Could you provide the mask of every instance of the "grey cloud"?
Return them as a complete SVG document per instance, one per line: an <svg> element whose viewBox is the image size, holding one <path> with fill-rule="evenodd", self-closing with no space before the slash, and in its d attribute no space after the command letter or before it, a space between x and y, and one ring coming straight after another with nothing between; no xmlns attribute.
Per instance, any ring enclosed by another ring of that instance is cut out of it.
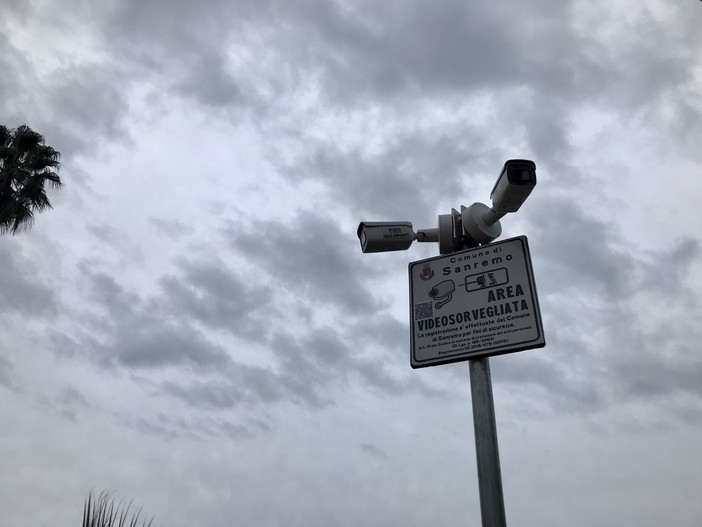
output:
<svg viewBox="0 0 702 527"><path fill-rule="evenodd" d="M310 158L302 166L290 167L285 172L295 175L303 174L305 178L323 178L328 182L336 199L344 201L356 210L363 210L395 218L402 219L408 210L426 210L428 206L428 198L417 188L423 188L420 181L416 179L416 186L408 183L408 179L401 169L400 158L406 163L406 159L397 150L383 155L380 159L365 159L359 151L349 154L334 153L333 145L320 144Z"/></svg>
<svg viewBox="0 0 702 527"><path fill-rule="evenodd" d="M260 434L273 432L274 428L265 416L262 418L254 418L250 417L242 418L240 423L234 423L226 420L222 420L211 418L204 418L196 421L196 427L207 430L207 434L211 436L220 435L224 435L234 439L253 437Z"/></svg>
<svg viewBox="0 0 702 527"><path fill-rule="evenodd" d="M100 224L98 225L90 225L86 226L86 230L99 240L113 246L118 244L121 238L121 234L119 230L109 225Z"/></svg>
<svg viewBox="0 0 702 527"><path fill-rule="evenodd" d="M47 337L49 344L49 348L59 357L65 359L71 359L76 357L83 349L93 349L98 347L97 341L91 336L79 329L75 328L70 334L52 328L47 330Z"/></svg>
<svg viewBox="0 0 702 527"><path fill-rule="evenodd" d="M232 362L227 367L220 369L216 378L205 379L201 381L194 380L190 382L168 382L164 384L165 391L195 407L221 410L237 406L242 403L279 402L287 395L281 376L272 370L258 366L253 366Z"/></svg>
<svg viewBox="0 0 702 527"><path fill-rule="evenodd" d="M119 253L123 262L128 262L132 265L139 265L145 263L145 254L144 250L137 239L130 233L108 224L96 222L85 227L88 232L95 237L98 244L104 246L110 246L114 250Z"/></svg>
<svg viewBox="0 0 702 527"><path fill-rule="evenodd" d="M611 403L611 398L604 379L582 366L582 359L577 356L577 349L581 346L573 347L567 345L561 346L552 340L547 340L547 348L521 352L517 355L500 357L492 361L493 380L497 385L510 384L538 386L543 389L550 404L561 412L571 413L596 412L602 409L604 405ZM558 354L552 357L555 348Z"/></svg>
<svg viewBox="0 0 702 527"><path fill-rule="evenodd" d="M542 34L538 27L530 32L518 30L518 3L499 12L485 10L478 4L451 2L428 4L417 2L390 2L382 4L359 4L352 10L323 2L309 2L286 8L284 17L295 21L296 35L285 35L295 40L297 47L310 47L309 56L324 66L322 72L326 94L333 103L365 100L370 96L385 98L401 95L442 95L514 84L514 79L527 76L531 66L524 58L529 36ZM562 16L567 10L543 11L548 22L555 12ZM551 30L559 25L544 23L542 29Z"/></svg>
<svg viewBox="0 0 702 527"><path fill-rule="evenodd" d="M164 308L178 313L182 316L192 316L208 326L221 329L244 336L262 332L260 314L264 307L270 305L272 297L271 289L262 283L248 284L243 281L222 262L202 262L182 261L179 266L181 272L177 275L169 275L160 280L163 293L162 301Z"/></svg>
<svg viewBox="0 0 702 527"><path fill-rule="evenodd" d="M700 241L690 238L685 238L673 243L665 250L649 255L647 267L642 286L648 289L659 291L667 296L676 295L678 300L693 303L698 301L694 291L688 288L686 284L691 267L698 259L702 251Z"/></svg>
<svg viewBox="0 0 702 527"><path fill-rule="evenodd" d="M605 222L588 217L577 206L561 204L546 200L549 209L559 221L550 224L532 225L529 229L540 254L536 272L547 343L546 349L529 351L495 361L495 378L500 382L538 385L544 389L550 402L559 409L597 412L620 401L656 399L663 402L676 394L699 398L702 394L702 365L692 347L700 332L692 322L701 306L690 286L689 268L699 253L699 241L687 239L652 253L622 253L612 240L616 235ZM668 310L664 306L681 306L688 315L680 319L678 310ZM659 319L644 325L642 320L654 312Z"/></svg>
<svg viewBox="0 0 702 527"><path fill-rule="evenodd" d="M193 96L205 104L217 107L234 105L243 101L241 89L237 83L227 71L227 67L222 57L214 53L211 53L198 58L188 70L188 76L175 85L183 94Z"/></svg>
<svg viewBox="0 0 702 527"><path fill-rule="evenodd" d="M225 436L234 439L238 439L251 437L252 433L250 429L243 425L230 423L231 422L215 422L209 427L201 429L210 436L215 437Z"/></svg>
<svg viewBox="0 0 702 527"><path fill-rule="evenodd" d="M270 433L273 429L267 421L255 418L243 418L237 423L227 420L214 418L210 416L204 416L192 420L188 423L182 423L182 425L204 439L215 437L227 437L231 439L244 439L258 436L264 433Z"/></svg>
<svg viewBox="0 0 702 527"><path fill-rule="evenodd" d="M173 59L184 56L184 50L209 41L213 49L221 46L221 41L212 40L212 37L225 35L227 28L237 29L241 22L257 11L265 12L267 2L259 2L239 1L234 4L220 0L213 0L197 5L184 1L155 0L146 4L137 0L125 0L104 13L104 30L109 38L115 43L129 48L136 54L147 55L156 51L166 54ZM254 11L248 7L255 5L259 6Z"/></svg>
<svg viewBox="0 0 702 527"><path fill-rule="evenodd" d="M288 394L283 383L284 378L279 374L274 373L270 370L266 368L258 366L251 366L240 364L234 364L226 373L229 380L237 386L242 387L250 402L278 402L282 400L284 396ZM292 400L299 401L299 398L292 397Z"/></svg>
<svg viewBox="0 0 702 527"><path fill-rule="evenodd" d="M676 364L671 364L662 356L645 357L641 352L631 357L634 361L623 364L619 364L617 369L622 375L627 392L635 396L656 397L678 391L690 392L698 398L702 398L702 361L695 358L693 353L691 349L687 361L680 361Z"/></svg>
<svg viewBox="0 0 702 527"><path fill-rule="evenodd" d="M228 364L230 359L226 352L206 338L186 320L174 320L166 313L160 312L137 294L126 290L112 277L98 271L92 271L88 265L81 264L85 281L89 286L92 297L104 311L105 315L93 314L88 322L103 335L88 338L81 343L82 348L87 348L100 355L92 357L104 365L119 365L129 368L152 368L170 366L186 366L202 368L220 368ZM65 338L54 343L65 344Z"/></svg>
<svg viewBox="0 0 702 527"><path fill-rule="evenodd" d="M391 377L378 363L356 358L333 332L310 328L301 336L269 334L269 324L259 318L274 308L272 290L266 285L245 283L221 261L180 260L175 273L163 277L159 282L161 288L158 294L145 298L123 288L115 278L99 271L99 265L80 265L92 298L101 306L107 317L97 316L95 327L104 334L90 346L99 352L99 360L105 364L136 368L197 366L200 370L195 381L187 384L171 383L163 386L167 392L197 407L225 408L248 402L291 400L314 406L328 405L335 398L329 391L332 380L355 379L387 392L397 394L409 389L408 383ZM338 251L343 238L334 222L326 223L311 215L301 217L291 233L280 233L280 240L273 235L263 245L253 240L237 241L236 248L247 247L247 241L255 250L262 267L269 266L270 273L286 288L303 287L317 303L335 302L350 295L350 306L363 311L377 308L371 296L364 296L352 263ZM193 321L246 338L255 336L260 344L270 344L280 362L276 371L242 365L231 360L233 351L216 346L193 327ZM62 348L73 349L72 339L60 338L56 343ZM384 327L397 330L389 321ZM281 227L276 223L271 232Z"/></svg>
<svg viewBox="0 0 702 527"><path fill-rule="evenodd" d="M80 64L72 62L70 58L62 57L63 67L52 71L39 69L44 65L32 62L30 55L3 34L0 38L0 65L5 73L0 81L0 92L9 111L7 118L22 121L15 123L4 123L11 126L27 123L46 137L48 143L62 153L64 159L69 159L72 154L94 148L96 137L120 137L125 135L125 130L120 125L126 109L126 89L128 82L120 73L116 64L107 59L104 63ZM66 31L73 31L72 27L66 25Z"/></svg>
<svg viewBox="0 0 702 527"><path fill-rule="evenodd" d="M38 268L23 251L21 245L6 239L0 246L0 267L3 271L0 275L0 312L9 313L20 313L28 317L39 317L49 315L56 312L58 306L58 302L51 288L43 284L37 278Z"/></svg>
<svg viewBox="0 0 702 527"><path fill-rule="evenodd" d="M62 118L88 124L91 131L110 135L121 134L119 113L126 108L123 95L135 80L147 77L160 89L175 90L206 105L218 107L265 107L265 118L276 120L278 99L287 105L298 87L320 84L319 97L348 111L368 105L370 101L384 101L384 111L391 112L396 101L428 97L445 101L447 95L461 98L491 88L509 103L510 112L501 113L503 119L523 125L533 147L542 159L563 159L567 154L568 121L573 110L583 104L614 104L623 117L629 119L665 98L697 128L702 120L686 91L693 83L694 54L674 52L684 42L693 50L699 38L686 9L678 8L666 23L650 15L636 20L636 28L625 21L612 21L604 8L597 23L614 29L609 34L579 27L571 3L563 2L556 8L540 3L511 2L497 9L451 1L431 4L418 2L356 3L352 9L318 0L292 3L211 0L194 6L185 2L121 2L115 6L84 9L73 24L98 22L112 54L111 63L70 67L56 73L54 81L61 88L55 101ZM667 122L667 127L685 137L691 128L679 129L680 119ZM524 9L529 9L529 27L523 27Z"/></svg>
<svg viewBox="0 0 702 527"><path fill-rule="evenodd" d="M688 268L691 263L693 263L700 254L700 242L697 240L688 238L680 241L672 252L673 259Z"/></svg>
<svg viewBox="0 0 702 527"><path fill-rule="evenodd" d="M626 333L625 341L619 341L618 351L609 361L611 377L617 380L617 392L633 397L650 398L657 398L682 392L702 400L702 361L696 347L702 335L696 321L663 319L661 324Z"/></svg>
<svg viewBox="0 0 702 527"><path fill-rule="evenodd" d="M5 0L3 4L4 21L9 22L23 22L31 11L30 6L28 3L21 0Z"/></svg>
<svg viewBox="0 0 702 527"><path fill-rule="evenodd" d="M160 413L149 418L135 418L131 416L120 416L120 419L130 427L138 430L143 433L168 440L182 437L186 437L198 440L210 440L214 437L228 437L232 439L241 439L254 437L261 434L270 432L273 428L265 420L254 418L242 418L238 423L223 419L219 419L206 415L200 415L189 417L176 416Z"/></svg>
<svg viewBox="0 0 702 527"><path fill-rule="evenodd" d="M362 451L372 457L380 459L387 459L388 457L387 453L382 449L373 444L369 443L362 443L358 446Z"/></svg>
<svg viewBox="0 0 702 527"><path fill-rule="evenodd" d="M688 158L699 161L702 156L699 147L699 137L702 136L702 108L700 108L689 97L685 92L690 90L695 91L695 88L690 88L694 83L690 80L686 86L680 89L680 93L675 96L672 101L669 117L665 123L665 134L669 137L675 138L675 146L681 149Z"/></svg>
<svg viewBox="0 0 702 527"><path fill-rule="evenodd" d="M682 9L670 10L673 31L649 11L642 11L635 21L620 20L614 23L605 11L601 13L602 19L595 22L609 24L617 28L611 40L598 40L584 36L582 41L583 47L587 54L597 57L601 67L605 68L606 77L600 76L597 80L606 82L599 88L597 97L607 96L612 103L620 103L625 108L642 108L659 102L658 97L668 92L674 91L689 78L692 73L689 68L695 58L689 54L680 54L681 44L685 49L685 42L694 45L695 40L699 41L699 35L686 20L689 14Z"/></svg>
<svg viewBox="0 0 702 527"><path fill-rule="evenodd" d="M626 240L616 238L620 235L612 224L589 215L569 199L541 196L535 196L537 208L549 211L549 216L552 220L544 221L528 215L530 237L538 244L538 255L541 268L537 278L546 294L552 292L551 285L559 284L560 291L596 293L600 296L600 309L606 309L620 301L626 304L638 293L655 292L678 302L683 301L691 305L695 302L694 294L686 285L691 267L700 254L700 241L690 238L678 240L657 251L635 253L623 250L628 246Z"/></svg>
<svg viewBox="0 0 702 527"><path fill-rule="evenodd" d="M342 11L331 4L324 4L300 25L318 38L312 41L314 57L326 66L323 70L326 97L331 101L365 98L370 95L390 97L410 90L416 94L427 90L427 82L457 85L460 81L486 82L499 80L507 71L499 60L491 60L490 53L482 53L481 46L487 44L491 52L499 55L509 49L509 45L503 47L499 38L485 40L494 22L487 21L482 25L475 23L467 9L452 5L423 10L415 4L405 5L403 9L386 9L385 16L377 14L375 24L371 24ZM430 33L438 37L430 41L416 37ZM473 76L470 71L481 70L482 76ZM502 34L499 27L493 28Z"/></svg>
<svg viewBox="0 0 702 527"><path fill-rule="evenodd" d="M85 414L86 410L90 410L93 406L78 389L71 386L63 386L56 395L51 404L57 408L63 416L72 421L77 421L81 416Z"/></svg>
<svg viewBox="0 0 702 527"><path fill-rule="evenodd" d="M146 298L126 289L113 277L85 264L80 266L92 298L100 307L92 323L103 335L82 343L99 353L95 358L104 365L138 369L171 367L196 369L190 382L172 380L162 385L163 391L198 408L224 409L246 404L287 401L314 407L334 404L334 383L359 383L385 393L397 395L413 390L436 394L426 384L397 375L386 367L383 357L399 358L406 351L394 339L404 342L402 324L378 312L380 305L364 290L354 263L339 250L344 240L336 225L309 214L302 214L289 232L276 233L281 224L270 225L268 238L237 233L232 225L222 232L226 236L238 234L237 240L229 239L236 248L253 251L257 262L282 284L278 288L297 290L321 306L341 303L351 313L364 313L365 328L357 334L361 321L352 316L334 328L307 326L294 333L272 332L265 314L275 310L275 299L271 286L246 283L222 262L186 260L177 261L176 272L165 276L159 281L160 291ZM273 352L276 362L272 369L241 364L235 360L236 350L212 343L195 326L195 322L265 346ZM73 338L58 335L53 344L63 348L73 348ZM364 354L363 347L372 343L381 349L370 358Z"/></svg>
<svg viewBox="0 0 702 527"><path fill-rule="evenodd" d="M10 361L10 360L0 355L0 385L4 386L4 387L13 389L14 385L12 379L13 364Z"/></svg>
<svg viewBox="0 0 702 527"><path fill-rule="evenodd" d="M396 396L415 390L432 393L422 382L394 376L389 372L381 360L366 358L351 345L352 339L324 329L310 329L300 337L285 333L275 334L268 343L279 363L272 369L232 362L218 371L216 377L186 383L169 381L163 385L164 391L196 408L223 410L247 404L291 402L314 408L320 408L334 404L337 396L335 391L338 384L348 385L353 382L359 382L371 389Z"/></svg>
<svg viewBox="0 0 702 527"><path fill-rule="evenodd" d="M365 385L374 390L393 395L398 396L414 390L423 392L425 394L436 395L438 392L429 388L422 382L412 382L409 378L399 379L390 374L387 370L383 362L379 359L367 359L363 360L359 360L355 366L358 375Z"/></svg>
<svg viewBox="0 0 702 527"><path fill-rule="evenodd" d="M27 119L23 115L24 108L30 103L31 99L26 90L26 84L35 78L33 68L27 57L18 49L14 45L4 33L0 31L0 70L4 72L0 79L0 97L5 108L3 112L3 125L13 128L24 123Z"/></svg>
<svg viewBox="0 0 702 527"><path fill-rule="evenodd" d="M259 50L277 59L263 77L270 88L279 85L274 76L282 65L282 54L298 49L292 67L313 79L321 71L327 98L331 101L365 98L369 95L391 97L408 91L414 94L434 91L475 89L510 83L514 76L529 70L519 53L524 47L522 32L514 31L505 18L510 18L509 11L496 15L477 6L450 2L429 6L419 3L390 3L371 15L362 4L354 10L343 9L332 3L316 1L287 4L240 2L234 4L212 1L195 9L185 3L122 3L105 18L105 32L109 40L120 45L129 58L159 69L189 71L189 76L180 82L181 86L205 103L236 102L237 86L225 72L226 43L232 43L235 49L253 45L246 38L247 28L255 28L252 34L264 39L266 45ZM291 86L283 86L278 89L290 90Z"/></svg>
<svg viewBox="0 0 702 527"><path fill-rule="evenodd" d="M275 221L257 223L254 229L247 231L240 226L229 224L222 229L222 234L233 249L245 252L272 276L279 288L299 291L304 297L316 302L332 301L351 313L374 312L380 304L363 285L352 257L356 250L355 243L351 249L351 232L342 232L337 221L330 217L322 217L309 212L300 212L294 222L287 226Z"/></svg>
<svg viewBox="0 0 702 527"><path fill-rule="evenodd" d="M329 380L345 375L346 365L342 362L335 371L326 374L323 368L334 366L333 357L324 352L334 353L336 342L326 342L324 336L315 335L304 341L306 348L297 361L290 361L280 350L296 340L291 337L275 341L277 355L281 361L282 373L260 367L241 364L232 360L232 350L226 351L203 336L192 324L193 318L209 326L227 330L244 327L249 314L259 308L263 297L255 294L232 273L224 268L206 263L181 262L182 275L162 279L162 293L150 299L143 299L125 290L112 278L98 272L85 271L95 298L110 316L97 324L105 334L94 346L99 354L96 360L105 365L141 369L172 367L196 367L193 381L186 383L171 381L163 385L164 391L196 407L217 408L230 408L242 403L278 402L284 399L317 406L330 403L327 390ZM266 332L254 325L259 339L265 344ZM234 329L235 334L247 334ZM314 360L307 357L312 352Z"/></svg>
<svg viewBox="0 0 702 527"><path fill-rule="evenodd" d="M173 382L168 382L163 385L165 392L185 401L192 406L200 408L211 409L224 409L233 407L241 401L244 395L241 388L230 383L211 381L206 381L201 383L191 383L188 385L184 385Z"/></svg>
<svg viewBox="0 0 702 527"><path fill-rule="evenodd" d="M677 417L684 422L693 425L697 425L702 424L702 407L699 403L699 399L693 399L685 403L687 404L680 405L674 410Z"/></svg>
<svg viewBox="0 0 702 527"><path fill-rule="evenodd" d="M228 364L230 360L224 350L204 337L196 330L177 324L171 324L152 319L145 320L137 327L122 327L112 336L111 341L106 347L105 358L112 357L123 366L130 368L158 368L166 366L195 366L203 368L220 368Z"/></svg>
<svg viewBox="0 0 702 527"><path fill-rule="evenodd" d="M686 42L693 49L699 34L684 20L688 15L682 9L675 13L671 28L649 14L646 20L638 19L635 27L623 21L601 20L617 29L609 39L600 33L576 28L575 12L566 1L555 10L529 3L530 26L525 28L521 21L524 5L514 1L497 11L484 9L481 5L450 2L428 4L389 3L378 12L378 5L373 5L375 23L364 23L365 9L357 9L354 15L327 8L308 18L310 25L320 33L324 48L318 50L317 60L326 64L326 85L335 104L356 97L364 99L371 93L377 97L389 96L394 98L402 94L439 96L447 92L460 93L473 92L487 87L495 89L528 87L533 96L524 101L523 112L536 108L548 113L555 103L562 111L546 121L553 130L549 135L556 138L565 136L567 132L562 116L576 105L599 98L615 104L624 116L648 107L664 95L676 93L677 87L692 79L694 56L675 54L680 42ZM530 126L527 132L535 138L539 135ZM539 10L542 16L534 17L534 10Z"/></svg>
<svg viewBox="0 0 702 527"><path fill-rule="evenodd" d="M413 390L421 390L425 387L423 383L397 377L391 374L380 359L364 357L352 344L355 340L351 334L321 328L309 331L300 338L281 333L272 340L270 346L281 362L281 366L283 382L290 391L298 394L300 398L314 404L329 404L332 400L328 388L332 383L357 381L371 389L394 395L398 395Z"/></svg>
<svg viewBox="0 0 702 527"><path fill-rule="evenodd" d="M145 75L164 88L195 99L203 104L216 107L226 106L233 107L243 102L243 94L238 81L230 70L226 43L237 40L246 19L246 2L229 3L215 0L203 5L196 5L186 2L122 2L106 15L103 26L106 38L112 43L117 54L129 64L132 70L140 75Z"/></svg>
<svg viewBox="0 0 702 527"><path fill-rule="evenodd" d="M150 221L160 232L166 235L173 240L177 240L187 235L192 234L193 228L185 223L177 220L158 218L151 218Z"/></svg>
<svg viewBox="0 0 702 527"><path fill-rule="evenodd" d="M91 406L91 405L80 391L74 387L70 386L64 386L60 391L60 393L57 399L61 404L68 406L80 408L86 408Z"/></svg>
<svg viewBox="0 0 702 527"><path fill-rule="evenodd" d="M176 439L182 436L182 432L175 427L164 424L155 420L151 420L143 417L123 414L117 414L114 416L128 428L135 430L143 434L159 438L168 441Z"/></svg>
<svg viewBox="0 0 702 527"><path fill-rule="evenodd" d="M562 166L569 158L571 145L569 140L568 131L569 125L568 121L569 111L564 104L549 100L542 96L537 96L533 102L533 107L526 109L515 107L515 120L522 122L535 159L546 161L555 162L556 166ZM561 170L565 175L571 171Z"/></svg>
<svg viewBox="0 0 702 527"><path fill-rule="evenodd" d="M614 298L623 293L630 294L634 278L630 272L635 263L631 255L618 249L611 226L587 215L576 205L569 200L537 196L538 208L549 211L549 221L530 221L529 231L534 239L538 238L539 252L547 257L541 259L542 266L541 275L549 277L549 282L568 285L565 287L593 288L605 297Z"/></svg>
<svg viewBox="0 0 702 527"><path fill-rule="evenodd" d="M51 107L67 136L72 137L76 144L82 146L94 142L94 134L104 137L118 137L126 133L120 123L127 107L126 98L126 81L122 77L114 64L106 64L75 66L53 72L51 81L52 88L49 100Z"/></svg>
<svg viewBox="0 0 702 527"><path fill-rule="evenodd" d="M349 372L344 368L346 361L344 356L349 351L343 346L333 346L329 348L320 348L321 344L313 337L306 337L306 342L300 343L290 334L279 334L271 341L270 346L281 363L281 368L284 373L280 379L283 387L295 401L302 402L313 407L322 407L332 404L333 396L329 391L332 381L347 380ZM322 365L316 360L321 352ZM336 363L336 367L331 366Z"/></svg>
<svg viewBox="0 0 702 527"><path fill-rule="evenodd" d="M320 179L326 181L333 197L353 209L376 217L367 219L405 219L406 215L411 213L413 217L429 217L435 222L435 203L446 196L456 196L484 167L485 153L491 151L480 131L467 124L457 130L445 131L437 137L427 137L426 133L413 131L404 132L386 145L380 153L373 155L357 150L349 152L343 151L339 145L305 139L299 159L292 165L280 165L281 171L292 179Z"/></svg>
<svg viewBox="0 0 702 527"><path fill-rule="evenodd" d="M182 262L181 266L186 276L182 283L171 277L162 281L162 293L150 299L143 299L125 290L111 278L102 273L86 271L86 279L90 281L93 295L109 316L100 318L95 326L104 334L92 343L82 342L82 348L91 343L98 362L109 367L120 366L132 369L145 369L171 367L196 367L195 376L192 383L169 382L162 387L166 392L197 407L222 408L232 407L242 402L276 402L285 399L320 406L326 398L316 387L309 384L307 374L296 371L286 363L285 376L265 368L245 365L232 360L231 353L207 339L192 324L193 317L208 325L228 330L244 323L254 304L247 306L242 298L254 303L260 300L230 272L211 265ZM258 339L265 339L265 332L259 331ZM321 373L317 370L314 378L322 378Z"/></svg>
<svg viewBox="0 0 702 527"><path fill-rule="evenodd" d="M381 312L372 316L362 318L348 325L348 329L350 334L354 335L354 342L361 345L377 344L384 356L394 355L400 352L406 352L409 358L409 353L406 347L408 343L408 329L407 324L399 321L393 317L386 313Z"/></svg>
<svg viewBox="0 0 702 527"><path fill-rule="evenodd" d="M120 321L130 321L138 316L136 312L139 308L141 303L141 299L136 293L125 290L122 286L118 284L114 277L99 271L93 271L90 264L80 263L78 268L86 279L87 284L89 284L91 296L98 301L100 305L104 307L110 315L110 319L115 322Z"/></svg>

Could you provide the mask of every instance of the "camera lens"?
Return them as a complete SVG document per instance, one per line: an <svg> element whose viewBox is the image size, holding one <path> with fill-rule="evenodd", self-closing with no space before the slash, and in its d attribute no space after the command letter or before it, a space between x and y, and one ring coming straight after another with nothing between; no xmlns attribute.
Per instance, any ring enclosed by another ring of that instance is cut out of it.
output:
<svg viewBox="0 0 702 527"><path fill-rule="evenodd" d="M522 165L518 165L513 167L509 172L509 179L512 184L525 185L530 184L533 180L533 174L529 167Z"/></svg>

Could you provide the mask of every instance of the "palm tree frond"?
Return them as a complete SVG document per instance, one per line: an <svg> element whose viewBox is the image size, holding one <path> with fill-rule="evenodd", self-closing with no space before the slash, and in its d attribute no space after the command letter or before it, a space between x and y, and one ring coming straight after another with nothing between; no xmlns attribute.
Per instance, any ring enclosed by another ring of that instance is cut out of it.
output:
<svg viewBox="0 0 702 527"><path fill-rule="evenodd" d="M82 527L150 527L153 521L153 517L148 520L144 519L140 519L142 510L141 506L135 510L132 509L132 500L125 505L123 498L116 502L114 496L110 493L106 491L100 492L97 496L91 491L86 499L84 506Z"/></svg>
<svg viewBox="0 0 702 527"><path fill-rule="evenodd" d="M49 181L51 188L60 188L64 186L64 185L57 173L48 171L50 172L44 172L42 175L45 179Z"/></svg>
<svg viewBox="0 0 702 527"><path fill-rule="evenodd" d="M44 139L42 135L36 132L26 125L21 125L16 129L13 142L15 143L16 147L21 153L25 153L39 145L44 143Z"/></svg>
<svg viewBox="0 0 702 527"><path fill-rule="evenodd" d="M30 228L34 218L33 213L52 208L45 189L46 182L51 188L61 188L63 184L58 174L60 167L60 153L46 144L42 135L23 124L13 131L0 124L0 234L11 232L14 236L18 231Z"/></svg>

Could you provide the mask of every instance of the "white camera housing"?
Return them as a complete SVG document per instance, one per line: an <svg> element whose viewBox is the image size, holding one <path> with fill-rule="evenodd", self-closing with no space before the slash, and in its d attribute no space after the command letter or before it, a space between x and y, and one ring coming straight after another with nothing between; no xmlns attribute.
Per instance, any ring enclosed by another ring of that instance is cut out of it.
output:
<svg viewBox="0 0 702 527"><path fill-rule="evenodd" d="M506 162L501 173L492 190L490 196L492 203L492 210L499 214L514 212L518 210L536 185L536 166L533 161L522 159L514 159Z"/></svg>
<svg viewBox="0 0 702 527"><path fill-rule="evenodd" d="M366 253L382 252L404 250L408 249L415 240L419 242L439 242L440 247L450 246L452 241L452 224L450 220L451 215L447 215L449 222L442 221L442 216L439 216L439 228L420 229L414 233L411 222L360 222L357 232L361 245L362 251Z"/></svg>
<svg viewBox="0 0 702 527"><path fill-rule="evenodd" d="M415 239L415 233L411 222L360 222L357 232L361 245L362 251L366 253L384 252L389 251L405 250L409 248Z"/></svg>

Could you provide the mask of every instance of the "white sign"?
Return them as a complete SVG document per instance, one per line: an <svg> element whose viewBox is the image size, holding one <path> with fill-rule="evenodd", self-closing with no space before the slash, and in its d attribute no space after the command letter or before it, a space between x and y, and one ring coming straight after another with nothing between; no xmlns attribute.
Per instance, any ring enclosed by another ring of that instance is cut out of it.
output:
<svg viewBox="0 0 702 527"><path fill-rule="evenodd" d="M417 368L525 350L545 346L545 342L527 240L525 235L479 247L415 262L409 263L411 344L411 367Z"/></svg>

